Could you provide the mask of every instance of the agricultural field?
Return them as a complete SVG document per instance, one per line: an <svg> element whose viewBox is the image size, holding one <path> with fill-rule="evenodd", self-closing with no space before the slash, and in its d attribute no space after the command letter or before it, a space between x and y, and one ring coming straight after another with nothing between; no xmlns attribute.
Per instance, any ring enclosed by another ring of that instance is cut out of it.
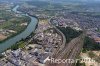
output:
<svg viewBox="0 0 100 66"><path fill-rule="evenodd" d="M1 37L0 37L0 41L12 36L13 36L21 32L26 28L28 24L31 20L29 17L23 15L17 14L12 11L0 10L0 36L3 36Z"/></svg>

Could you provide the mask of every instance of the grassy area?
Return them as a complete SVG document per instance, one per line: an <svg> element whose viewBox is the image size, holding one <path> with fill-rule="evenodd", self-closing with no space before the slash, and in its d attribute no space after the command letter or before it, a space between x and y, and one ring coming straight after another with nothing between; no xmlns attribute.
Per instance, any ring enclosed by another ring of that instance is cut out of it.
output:
<svg viewBox="0 0 100 66"><path fill-rule="evenodd" d="M100 32L100 29L98 28L97 32Z"/></svg>
<svg viewBox="0 0 100 66"><path fill-rule="evenodd" d="M1 26L0 24L0 29L4 29L7 28L13 24L9 21L8 22L4 22Z"/></svg>
<svg viewBox="0 0 100 66"><path fill-rule="evenodd" d="M0 10L0 19L5 19L7 21L12 18L15 17L14 14L15 16L14 12L10 11L2 10Z"/></svg>
<svg viewBox="0 0 100 66"><path fill-rule="evenodd" d="M91 51L89 52L88 53L89 57L95 60L95 61L100 63L100 57L95 54Z"/></svg>
<svg viewBox="0 0 100 66"><path fill-rule="evenodd" d="M16 44L12 46L11 45L11 50L17 50L19 48L24 48L25 46L25 42L23 41L21 41Z"/></svg>
<svg viewBox="0 0 100 66"><path fill-rule="evenodd" d="M86 36L84 40L84 42L83 51L81 52L88 54L89 57L93 59L97 62L100 63L100 56L98 56L92 51L98 51L99 53L100 48L100 44L97 43L92 39Z"/></svg>
<svg viewBox="0 0 100 66"><path fill-rule="evenodd" d="M18 48L25 49L25 46L27 46L27 44L30 44L34 42L32 41L28 43L27 42L36 34L32 32L28 37L25 38L27 39L23 39L21 40L17 43L13 45L9 48L7 49L15 50L20 49ZM30 36L31 36L31 37L30 38Z"/></svg>
<svg viewBox="0 0 100 66"><path fill-rule="evenodd" d="M22 16L24 17L18 17L12 18L2 23L4 24L0 25L0 30L1 28L3 29L14 28L12 29L16 28L15 29L19 27L21 27L20 24L25 22L29 23L27 22L30 22L30 18L28 17ZM23 27L23 26L22 25L22 27Z"/></svg>
<svg viewBox="0 0 100 66"><path fill-rule="evenodd" d="M20 15L18 14L13 13L15 12L9 11L4 10L6 11L4 11L0 10L0 20L5 20L1 23L3 24L0 24L0 29L7 30L11 30L15 31L15 33L11 32L7 33L6 35L6 33L4 34L8 37L5 39L3 40L5 40L11 37L16 35L17 34L18 34L24 30L27 26L28 25L22 25L20 24L27 23L28 24L31 20L29 17ZM17 15L17 16L16 17L16 15ZM0 40L0 42L1 42L1 41Z"/></svg>
<svg viewBox="0 0 100 66"><path fill-rule="evenodd" d="M91 58L95 57L95 54L94 53L90 51L91 52L88 52L89 57Z"/></svg>

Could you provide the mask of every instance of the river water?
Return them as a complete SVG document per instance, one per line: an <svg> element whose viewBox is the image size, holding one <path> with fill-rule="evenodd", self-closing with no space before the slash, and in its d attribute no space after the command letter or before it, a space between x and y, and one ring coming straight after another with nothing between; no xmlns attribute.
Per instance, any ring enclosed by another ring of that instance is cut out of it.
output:
<svg viewBox="0 0 100 66"><path fill-rule="evenodd" d="M32 33L35 29L38 22L38 20L34 17L30 16L27 14L23 14L21 15L26 15L30 17L31 19L31 21L25 30L21 33L5 41L1 43L0 44L0 54L2 52L13 45L17 43L15 42L21 41L19 40L24 39ZM13 11L17 13L21 13L18 11L17 12L17 8L20 6L17 5L14 9L13 7Z"/></svg>

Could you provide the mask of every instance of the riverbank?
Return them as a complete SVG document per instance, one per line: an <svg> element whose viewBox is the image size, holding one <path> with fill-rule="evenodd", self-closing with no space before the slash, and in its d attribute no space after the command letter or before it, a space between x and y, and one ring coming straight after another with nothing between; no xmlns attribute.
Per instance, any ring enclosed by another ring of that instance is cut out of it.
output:
<svg viewBox="0 0 100 66"><path fill-rule="evenodd" d="M5 39L1 41L0 42L1 43L2 43L11 38L15 36L16 36L24 31L27 27L27 26L23 29L19 29L21 30L17 33L13 34L13 35L8 37Z"/></svg>
<svg viewBox="0 0 100 66"><path fill-rule="evenodd" d="M2 36L0 37L0 43L1 43L15 36L24 31L27 27L31 21L31 18L29 16L26 16L26 15L21 15L21 14L13 13L13 11L9 12L6 13L6 11L2 11L0 10L1 11L0 14L3 14L3 15L0 15L1 18L3 18L2 20L0 19L0 35ZM21 24L26 23L26 25L21 25ZM9 13L11 13L10 15ZM12 14L13 14L13 17ZM5 13L6 13L6 14ZM10 18L9 17L10 17ZM9 18L9 19L8 18Z"/></svg>
<svg viewBox="0 0 100 66"><path fill-rule="evenodd" d="M7 38L5 35L1 34L0 35L0 39L1 41Z"/></svg>
<svg viewBox="0 0 100 66"><path fill-rule="evenodd" d="M24 39L21 39L21 40L17 42L13 45L5 50L4 51L4 52L10 49L12 50L16 50L20 48L24 48L25 47L27 42L29 42L29 38L30 39L35 35L33 31L31 34ZM37 23L34 31L38 28L38 23ZM39 21L38 17L34 16L38 21L39 23ZM16 36L17 35L24 31L24 30L19 33L15 35ZM7 38L9 39L13 37L15 36L11 36L12 37ZM33 16L32 15L32 17L33 17ZM27 39L28 39L28 40L27 41ZM6 40L5 39L5 41L6 41ZM22 43L22 44L21 45L21 43Z"/></svg>
<svg viewBox="0 0 100 66"><path fill-rule="evenodd" d="M22 15L25 15L31 18L31 22L29 24L26 28L27 29L23 30L17 34L11 37L8 38L10 39L7 39L4 41L0 43L0 49L1 47L0 52L1 53L6 50L13 45L14 45L18 42L23 39L25 39L29 36L30 36L31 33L33 33L38 25L38 21L37 17L33 17L27 14L23 14L22 12ZM16 6L14 10L16 13L18 12L17 9L19 6Z"/></svg>

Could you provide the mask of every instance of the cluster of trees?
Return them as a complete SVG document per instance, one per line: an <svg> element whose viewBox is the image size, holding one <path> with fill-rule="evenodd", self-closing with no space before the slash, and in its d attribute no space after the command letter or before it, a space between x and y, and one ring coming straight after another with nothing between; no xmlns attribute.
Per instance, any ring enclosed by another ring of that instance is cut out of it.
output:
<svg viewBox="0 0 100 66"><path fill-rule="evenodd" d="M64 28L66 27L58 27L56 28L60 29L65 36L66 37L66 41L69 42L74 38L78 37L81 33L82 35L82 31L77 31L69 27Z"/></svg>
<svg viewBox="0 0 100 66"><path fill-rule="evenodd" d="M11 50L16 50L20 48L25 48L25 47L27 44L28 40L34 36L36 34L32 32L29 36L24 39L22 39L18 42L10 47ZM30 45L32 42L29 42ZM8 49L9 49L9 48L8 47Z"/></svg>
<svg viewBox="0 0 100 66"><path fill-rule="evenodd" d="M25 42L23 41L22 41L18 42L18 43L13 45L12 47L11 45L11 50L16 50L20 48L24 48L25 46Z"/></svg>
<svg viewBox="0 0 100 66"><path fill-rule="evenodd" d="M85 63L80 63L80 62L79 60L76 64L76 66L86 66Z"/></svg>
<svg viewBox="0 0 100 66"><path fill-rule="evenodd" d="M100 44L95 42L94 40L88 37L85 37L84 41L83 52L88 51L96 50L100 50Z"/></svg>
<svg viewBox="0 0 100 66"><path fill-rule="evenodd" d="M100 62L100 57L96 56L92 51L95 51L93 50L98 51L100 50L100 44L95 42L95 40L91 38L86 36L84 40L83 52L82 50L83 54L84 53L88 51L89 51L88 54L90 58L92 58L98 62ZM79 64L78 62L76 66L85 66L84 63L82 65L79 61Z"/></svg>

